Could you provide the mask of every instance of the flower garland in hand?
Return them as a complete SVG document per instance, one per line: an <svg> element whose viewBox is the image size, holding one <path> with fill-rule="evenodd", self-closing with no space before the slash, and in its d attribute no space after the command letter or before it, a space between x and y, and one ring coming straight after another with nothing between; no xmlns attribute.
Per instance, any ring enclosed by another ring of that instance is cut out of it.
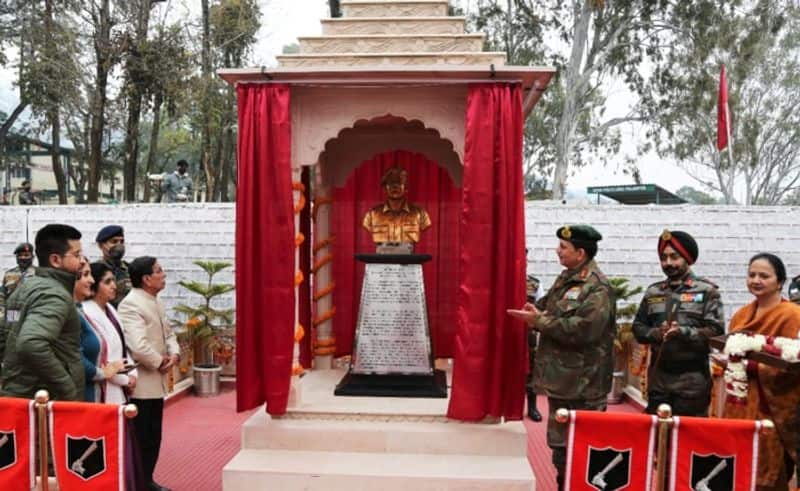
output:
<svg viewBox="0 0 800 491"><path fill-rule="evenodd" d="M746 403L746 399L748 388L748 372L753 373L757 368L757 362L745 358L748 352L764 352L780 357L784 360L794 362L800 360L800 340L791 338L767 336L747 333L734 333L727 338L723 352L728 356L728 362L725 369L724 378L726 385L726 391L729 401L742 404Z"/></svg>

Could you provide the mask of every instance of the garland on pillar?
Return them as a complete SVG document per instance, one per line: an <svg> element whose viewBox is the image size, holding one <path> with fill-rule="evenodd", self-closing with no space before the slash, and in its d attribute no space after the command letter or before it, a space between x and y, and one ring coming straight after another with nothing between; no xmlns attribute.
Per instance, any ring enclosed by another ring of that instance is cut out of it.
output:
<svg viewBox="0 0 800 491"><path fill-rule="evenodd" d="M333 355L336 350L336 338L332 335L328 338L320 339L317 334L318 332L317 327L335 316L336 307L332 305L330 309L320 313L318 307L313 310L319 314L312 319L313 347L313 351L315 356ZM328 251L325 255L316 260L317 253L331 246L335 240L335 236L329 237L319 238L313 248L313 252L315 259L312 269L312 274L316 274L323 267L333 261L333 254ZM314 285L316 289L311 297L315 303L326 296L331 295L335 288L335 282L331 281L328 285L319 285L319 281L315 281ZM316 224L317 220L317 215L322 206L327 205L331 205L333 201L331 197L320 197L315 199L312 214L313 219Z"/></svg>
<svg viewBox="0 0 800 491"><path fill-rule="evenodd" d="M305 192L305 186L300 182L292 182L292 189L299 192L299 197L298 201L294 206L294 214L298 216L306 205ZM304 327L298 322L294 336L295 352L299 354L299 342L303 339L305 332ZM293 360L292 375L300 375L304 373L304 369L300 363L298 357ZM305 279L302 270L298 269L295 274L294 283L296 289ZM295 238L295 246L296 250L305 240L305 237L302 233L298 232Z"/></svg>

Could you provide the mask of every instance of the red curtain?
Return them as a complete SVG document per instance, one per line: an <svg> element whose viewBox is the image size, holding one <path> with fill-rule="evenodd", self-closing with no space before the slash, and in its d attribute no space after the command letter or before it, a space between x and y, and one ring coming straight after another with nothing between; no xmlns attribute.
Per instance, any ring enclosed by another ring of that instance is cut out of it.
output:
<svg viewBox="0 0 800 491"><path fill-rule="evenodd" d="M238 103L238 181L236 215L236 227L237 389L237 411L245 411L266 402L267 412L277 415L285 413L288 400L292 363L293 338L295 325L295 295L294 284L295 262L295 239L291 169L290 88L282 84L242 84L237 87Z"/></svg>
<svg viewBox="0 0 800 491"><path fill-rule="evenodd" d="M359 165L342 188L334 188L331 222L331 231L335 236L333 274L336 284L333 296L336 313L333 320L333 327L336 340L336 356L351 354L357 318L364 268L364 264L353 259L354 253L374 253L375 247L370 236L361 226L364 214L372 207L386 200L380 182L384 172L394 165L399 165L408 171L408 201L422 206L430 215L432 226L423 233L414 252L432 254L433 260L423 265L430 328L435 357L452 357L455 331L456 307L458 287L458 254L459 220L461 204L461 190L455 186L448 172L421 154L399 150L380 154Z"/></svg>
<svg viewBox="0 0 800 491"><path fill-rule="evenodd" d="M526 331L522 322L511 319L505 312L507 308L521 306L525 299L524 207L522 171L522 121L521 92L519 84L475 84L470 86L467 101L460 253L460 288L458 302L452 393L447 416L455 419L477 421L489 416L513 420L522 418L527 357Z"/></svg>

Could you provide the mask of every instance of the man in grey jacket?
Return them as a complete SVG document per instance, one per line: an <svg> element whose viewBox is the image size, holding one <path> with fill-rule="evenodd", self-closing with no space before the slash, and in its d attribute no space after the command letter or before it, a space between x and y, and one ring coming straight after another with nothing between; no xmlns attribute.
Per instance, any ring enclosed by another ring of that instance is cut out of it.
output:
<svg viewBox="0 0 800 491"><path fill-rule="evenodd" d="M188 163L186 160L179 160L177 164L175 172L166 176L162 184L162 190L165 194L167 203L192 201L192 194L193 188L191 179L187 173Z"/></svg>
<svg viewBox="0 0 800 491"><path fill-rule="evenodd" d="M2 374L3 385L0 395L32 399L38 389L46 389L53 400L82 400L84 391L84 373L80 353L80 323L73 297L73 288L76 277L85 261L81 247L81 232L68 225L50 223L37 232L35 240L35 249L39 264L34 277L30 278L17 288L7 301L6 313L0 333L7 333L4 350Z"/></svg>

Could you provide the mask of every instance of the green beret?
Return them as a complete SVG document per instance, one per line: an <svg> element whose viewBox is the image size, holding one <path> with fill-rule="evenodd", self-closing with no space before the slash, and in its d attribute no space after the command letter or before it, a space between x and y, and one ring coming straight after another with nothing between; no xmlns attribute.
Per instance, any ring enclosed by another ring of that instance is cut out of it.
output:
<svg viewBox="0 0 800 491"><path fill-rule="evenodd" d="M592 226L583 224L577 224L573 225L566 225L559 228L556 233L558 238L572 242L573 241L583 241L596 242L602 240L602 235L595 229Z"/></svg>

